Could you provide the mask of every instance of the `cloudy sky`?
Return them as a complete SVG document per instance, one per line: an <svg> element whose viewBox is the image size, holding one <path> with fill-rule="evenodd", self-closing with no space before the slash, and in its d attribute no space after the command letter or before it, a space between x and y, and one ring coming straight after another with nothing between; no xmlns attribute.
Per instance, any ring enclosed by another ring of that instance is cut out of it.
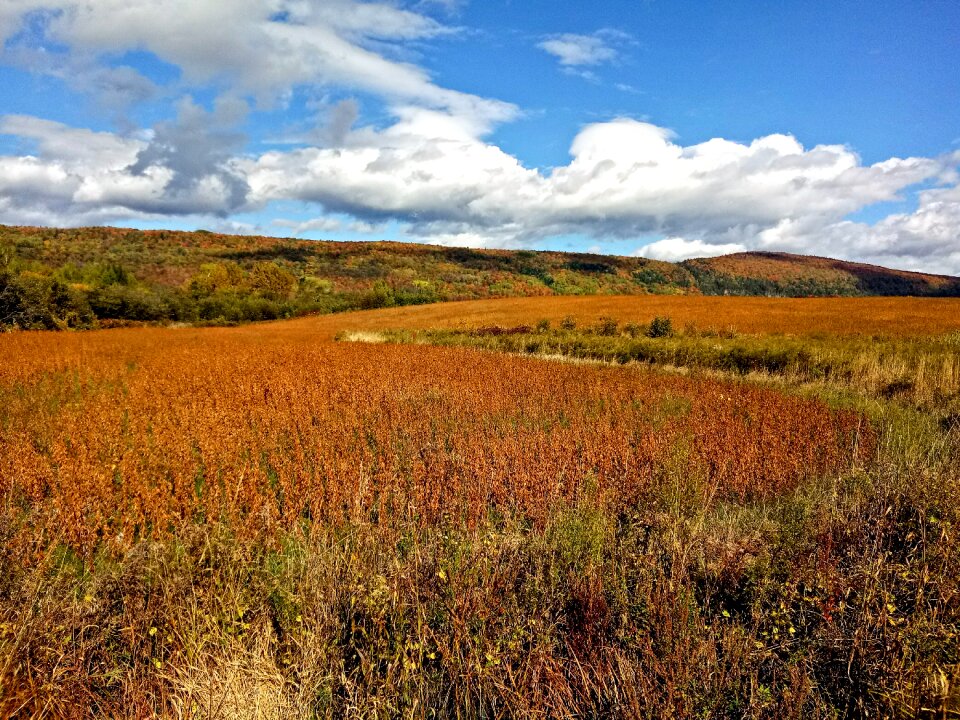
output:
<svg viewBox="0 0 960 720"><path fill-rule="evenodd" d="M771 3L766 0L608 0L602 3L561 0L1 0L0 16L0 223L72 226L96 224L214 230L329 239L395 239L480 247L575 249L673 260L752 249L786 250L960 275L960 4L955 0L805 0Z"/></svg>

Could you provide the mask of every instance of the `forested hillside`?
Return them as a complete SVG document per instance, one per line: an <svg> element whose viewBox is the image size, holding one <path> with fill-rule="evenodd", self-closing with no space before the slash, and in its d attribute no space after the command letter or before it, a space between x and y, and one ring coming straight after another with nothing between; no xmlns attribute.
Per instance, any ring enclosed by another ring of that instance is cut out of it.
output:
<svg viewBox="0 0 960 720"><path fill-rule="evenodd" d="M811 295L864 296L960 296L960 278L911 272L826 258L770 252L748 252L686 261L682 264L692 275L702 294L763 295L798 297Z"/></svg>
<svg viewBox="0 0 960 720"><path fill-rule="evenodd" d="M466 249L392 242L333 242L226 235L208 232L145 231L111 228L60 229L0 226L0 326L30 329L80 328L137 322L171 322L225 324L282 318L297 315L480 298L552 295L680 293L801 296L846 295L960 295L960 280L801 256L751 253L675 264L641 258L572 253Z"/></svg>

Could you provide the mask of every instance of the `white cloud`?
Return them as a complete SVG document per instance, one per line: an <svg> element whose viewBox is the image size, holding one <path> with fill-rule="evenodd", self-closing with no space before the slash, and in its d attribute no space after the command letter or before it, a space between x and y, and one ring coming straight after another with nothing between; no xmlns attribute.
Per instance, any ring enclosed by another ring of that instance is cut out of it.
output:
<svg viewBox="0 0 960 720"><path fill-rule="evenodd" d="M223 214L237 206L235 175L227 169L232 159L226 154L194 158L192 167L179 154L190 149L189 143L168 155L144 156L154 146L145 140L125 138L109 133L71 128L62 124L26 116L0 116L0 134L12 135L36 143L36 154L17 156L0 156L0 219L7 223L73 225L111 218L117 219L170 214ZM200 143L192 147L198 153L205 151Z"/></svg>
<svg viewBox="0 0 960 720"><path fill-rule="evenodd" d="M176 126L155 134L150 142L81 130L21 116L0 117L0 131L36 142L37 155L0 157L0 220L11 222L46 213L46 224L113 213L122 218L138 213L215 214L292 200L318 204L324 212L353 216L350 232L377 232L384 220L397 219L410 237L453 245L521 247L554 235L577 233L601 240L665 237L637 251L652 258L675 259L753 249L777 249L875 261L925 270L960 272L956 245L960 230L960 199L956 169L960 157L893 159L867 166L844 146L826 145L806 149L790 136L770 135L745 144L719 139L682 147L667 129L625 118L586 126L571 142L571 162L546 173L525 167L514 157L480 138L483 127L459 115L413 107L396 108L396 122L382 130L366 127L345 129L339 147L310 147L246 157L230 154L230 141L209 146L205 136L194 140L191 127L229 121L230 108L208 114L187 103ZM893 215L874 225L849 222L846 216L870 204L897 199L902 191L922 181L949 183L921 192L916 212ZM276 225L299 232L340 230L326 217L305 223Z"/></svg>
<svg viewBox="0 0 960 720"><path fill-rule="evenodd" d="M593 66L612 61L616 59L618 54L616 50L608 44L604 37L598 34L592 35L583 35L567 33L550 37L538 43L537 47L556 57L562 66Z"/></svg>
<svg viewBox="0 0 960 720"><path fill-rule="evenodd" d="M699 240L688 240L678 237L670 237L643 246L634 252L633 256L676 262L698 257L712 257L727 254L742 252L748 249L745 245L736 243L712 244Z"/></svg>
<svg viewBox="0 0 960 720"><path fill-rule="evenodd" d="M265 104L282 98L299 86L338 86L371 92L396 101L412 102L466 115L489 125L516 117L514 105L436 86L425 71L413 64L388 59L372 46L426 39L453 32L428 16L384 2L283 0L122 0L4 0L13 4L0 11L0 42L11 39L26 13L44 10L42 26L45 40L66 46L74 57L86 58L120 54L128 50L145 50L182 69L186 85L226 84L236 93L249 93ZM112 78L112 84L130 85L134 78ZM147 89L132 87L127 90L144 93Z"/></svg>
<svg viewBox="0 0 960 720"><path fill-rule="evenodd" d="M804 148L791 136L771 135L744 144L718 139L691 146L678 145L668 130L646 123L623 119L586 126L572 142L570 163L546 173L524 167L517 159L480 138L482 127L460 116L421 108L397 108L397 122L380 131L367 127L345 130L339 147L312 147L245 157L231 155L232 140L194 131L197 127L225 124L243 108L222 107L210 114L186 102L176 125L161 128L149 142L70 128L57 123L20 116L0 117L0 131L36 142L38 155L0 157L1 220L48 213L50 222L105 213L223 214L237 207L261 207L272 201L296 200L319 204L325 212L352 215L360 224L350 230L365 233L391 217L405 224L409 235L449 244L518 246L558 234L578 233L600 239L666 236L639 251L647 256L673 259L757 248L894 260L915 267L957 270L954 247L960 224L960 193L955 186L957 157L892 159L866 167L852 151L839 145ZM923 191L915 213L893 215L872 226L846 221L845 216L873 203L897 199L899 192L921 181L952 180L953 185ZM325 218L322 225L295 225L295 232L335 229Z"/></svg>
<svg viewBox="0 0 960 720"><path fill-rule="evenodd" d="M145 142L121 138L112 133L72 128L64 124L25 115L0 115L0 135L10 135L36 142L39 157L45 160L54 160L67 169L83 169L98 165L105 167L122 167L133 163Z"/></svg>
<svg viewBox="0 0 960 720"><path fill-rule="evenodd" d="M332 210L373 217L394 217L414 223L438 222L465 223L475 228L523 228L519 232L539 234L560 229L621 237L658 233L683 237L760 232L790 218L823 218L834 221L871 203L894 199L900 190L940 173L944 163L929 159L896 159L864 167L855 154L842 146L820 146L807 150L790 136L769 136L744 144L719 139L688 147L677 145L667 130L645 123L622 119L585 127L571 143L572 162L545 174L523 167L517 159L478 138L475 130L461 119L429 110L400 109L398 123L380 132L365 127L351 132L340 149L313 148L270 153L246 162L244 170L256 202L292 198L320 203Z"/></svg>
<svg viewBox="0 0 960 720"><path fill-rule="evenodd" d="M423 109L402 108L397 123L381 132L365 128L350 133L340 148L310 148L285 152L273 152L246 162L244 167L255 203L282 199L297 199L320 203L330 212L344 212L373 221L393 216L412 221L467 219L472 217L482 224L490 211L486 209L500 195L535 181L536 173L522 168L516 160L499 149L476 139L476 128L462 118Z"/></svg>
<svg viewBox="0 0 960 720"><path fill-rule="evenodd" d="M294 236L298 236L310 231L327 232L337 232L341 230L342 226L342 222L336 218L322 217L300 222L284 219L274 219L271 224L277 227L289 228Z"/></svg>
<svg viewBox="0 0 960 720"><path fill-rule="evenodd" d="M256 224L231 220L218 220L207 228L212 232L223 234L236 235L263 235L263 229Z"/></svg>
<svg viewBox="0 0 960 720"><path fill-rule="evenodd" d="M354 221L347 226L347 230L353 233L370 235L381 234L386 230L386 223L371 223L363 221Z"/></svg>
<svg viewBox="0 0 960 720"><path fill-rule="evenodd" d="M940 261L954 263L947 245L960 229L954 197L944 189L924 192L919 212L868 226L843 221L847 215L873 203L896 200L901 192L918 182L947 178L957 158L895 158L866 167L848 147L825 145L806 149L790 136L772 135L745 144L719 139L691 146L679 146L666 129L628 119L586 126L571 143L572 162L545 174L524 167L514 158L482 140L458 118L430 111L406 109L395 125L378 132L365 127L349 133L342 148L270 153L249 161L245 169L256 202L293 198L321 204L329 210L375 219L391 217L407 223L410 235L442 244L520 246L552 235L577 233L601 239L668 236L640 251L649 256L676 259L754 249L780 249L868 259L889 258L892 245L910 249L895 258L898 264L932 270Z"/></svg>
<svg viewBox="0 0 960 720"><path fill-rule="evenodd" d="M93 98L96 109L120 114L131 106L156 98L161 94L161 90L156 84L133 68L125 65L105 66L89 55L52 52L47 49L15 45L0 53L0 58L8 64L25 68L34 74L41 74L56 78L80 94Z"/></svg>
<svg viewBox="0 0 960 720"><path fill-rule="evenodd" d="M68 225L167 215L217 217L291 200L315 204L321 217L303 222L275 221L294 231L377 233L391 219L410 237L454 245L522 247L555 235L580 234L598 240L664 237L637 251L648 256L675 259L747 249L781 249L875 261L921 269L960 272L959 154L937 158L894 158L868 166L845 145L803 146L790 135L769 135L746 143L717 139L684 147L666 128L625 118L587 125L572 139L568 164L544 171L524 167L518 159L485 139L497 124L518 116L512 104L440 87L422 67L396 59L409 44L457 32L426 14L426 5L346 0L8 0L0 5L0 41L6 41L5 59L63 79L83 67L73 86L117 108L162 93L181 95L195 87L220 93L210 110L183 96L174 118L128 135L90 131L27 116L0 116L0 133L22 139L25 150L0 158L0 222ZM302 136L318 145L254 154L239 129L252 105L280 102L305 86L331 110L324 127ZM616 61L630 38L609 30L590 35L558 34L538 44L569 72L588 76L598 66ZM161 89L132 69L109 64L127 50L147 51L180 69L182 77ZM919 193L917 209L869 225L846 220L850 214L875 203L900 199L905 191L923 181L936 186ZM394 119L384 127L364 125L356 102L322 95L329 87L369 92L384 100ZM25 14L41 10L28 33L18 36ZM22 37L39 32L39 42L26 42ZM62 53L55 58L34 62L45 53Z"/></svg>
<svg viewBox="0 0 960 720"><path fill-rule="evenodd" d="M868 261L893 267L944 274L960 274L960 184L923 191L919 194L917 209L913 212L892 214L872 225L843 220L823 226L803 220L784 221L758 235L756 245L760 249L778 249L801 253Z"/></svg>
<svg viewBox="0 0 960 720"><path fill-rule="evenodd" d="M246 181L233 167L232 156L245 142L245 137L233 128L246 117L248 107L244 101L222 96L215 102L213 111L208 112L186 97L178 103L178 115L176 121L160 123L153 130L149 141L137 155L136 162L127 168L134 176L142 176L152 171L168 172L170 176L164 187L165 202L170 206L160 211L172 213L189 211L177 210L181 206L190 207L204 188L223 191L222 200L211 199L219 207L210 207L207 211L225 214L244 205L249 191Z"/></svg>

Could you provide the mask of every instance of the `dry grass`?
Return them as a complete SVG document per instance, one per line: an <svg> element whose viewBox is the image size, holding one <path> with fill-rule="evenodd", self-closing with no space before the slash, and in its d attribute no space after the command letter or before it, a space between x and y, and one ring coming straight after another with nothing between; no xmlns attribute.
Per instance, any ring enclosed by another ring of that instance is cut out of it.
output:
<svg viewBox="0 0 960 720"><path fill-rule="evenodd" d="M603 324L574 328L485 326L477 329L415 330L382 330L375 334L377 341L467 347L570 361L591 361L617 364L640 363L661 368L721 373L734 378L771 379L796 387L802 385L817 390L852 391L874 398L908 401L947 420L960 414L960 332L947 335L885 338L844 335L808 337L701 332L694 329L671 333L665 337L648 337L645 326L635 324L620 326L607 318ZM346 340L353 339L357 333L343 333L337 337Z"/></svg>
<svg viewBox="0 0 960 720"><path fill-rule="evenodd" d="M159 330L0 337L4 367L0 485L8 526L17 528L8 545L40 552L53 538L87 554L106 546L121 552L140 539L175 532L192 522L222 520L249 535L291 530L302 519L341 521L377 516L382 523L480 522L493 509L540 522L555 503L573 501L588 481L620 503L637 503L671 467L723 497L772 497L808 479L838 473L869 458L873 444L871 427L855 413L830 410L825 404L744 386L615 368L567 365L453 349L314 342L311 334L276 334L264 326L258 336L247 329L211 331Z"/></svg>
<svg viewBox="0 0 960 720"><path fill-rule="evenodd" d="M818 334L906 337L944 334L960 329L960 298L808 298L716 297L647 295L643 296L588 296L496 299L406 307L300 319L275 325L284 332L297 333L314 331L325 338L343 330L417 329L532 324L543 318L556 323L569 315L580 325L596 323L601 317L612 317L621 322L649 323L655 316L670 316L678 329L691 324L702 330L733 331L741 333L809 336Z"/></svg>
<svg viewBox="0 0 960 720"><path fill-rule="evenodd" d="M658 313L685 323L680 306L701 321L743 317L743 328L850 328L854 320L884 332L911 301L884 301L851 320L851 299L810 320L807 301L748 301L779 310L749 320L749 302L728 313L668 298L472 303L344 315L227 329L149 329L0 335L0 717L28 717L607 718L718 718L955 717L960 709L960 615L957 433L896 399L872 400L869 423L859 409L716 378L671 376L637 368L547 362L456 348L330 342L339 330L361 339L399 325L507 324L575 314L584 324L606 314L641 323ZM922 301L915 308L923 323L894 335L949 329L948 303Z"/></svg>

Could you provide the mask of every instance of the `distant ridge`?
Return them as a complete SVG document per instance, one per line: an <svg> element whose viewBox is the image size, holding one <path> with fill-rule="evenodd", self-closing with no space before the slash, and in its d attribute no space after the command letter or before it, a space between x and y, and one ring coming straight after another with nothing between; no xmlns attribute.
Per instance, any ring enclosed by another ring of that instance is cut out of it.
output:
<svg viewBox="0 0 960 720"><path fill-rule="evenodd" d="M699 289L705 294L774 295L799 296L811 295L870 296L960 296L960 278L949 276L890 269L879 266L815 256L809 256L778 252L745 252L710 258L694 259L679 263L693 275Z"/></svg>
<svg viewBox="0 0 960 720"><path fill-rule="evenodd" d="M609 294L682 294L792 296L960 296L960 278L890 269L858 263L783 253L751 252L672 263L641 258L546 251L479 250L397 242L333 242L219 234L206 231L146 231L105 227L67 229L0 226L0 327L90 327L129 322L171 322L232 323L288 317L295 315L491 297Z"/></svg>

